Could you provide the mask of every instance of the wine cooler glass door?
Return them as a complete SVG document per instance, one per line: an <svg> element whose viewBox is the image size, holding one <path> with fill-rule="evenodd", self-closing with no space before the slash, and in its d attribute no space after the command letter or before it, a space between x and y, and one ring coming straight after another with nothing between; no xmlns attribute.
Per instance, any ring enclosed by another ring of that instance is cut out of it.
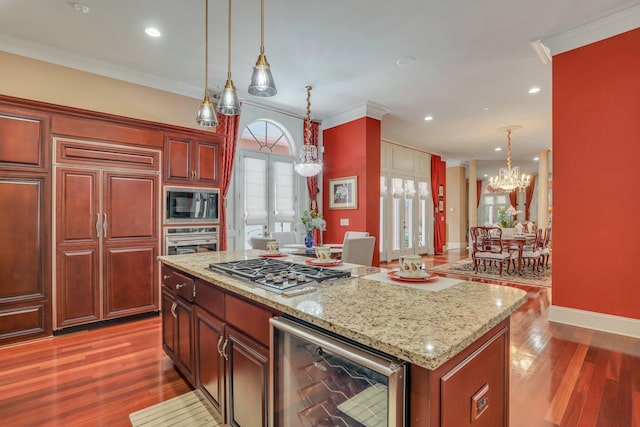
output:
<svg viewBox="0 0 640 427"><path fill-rule="evenodd" d="M400 426L404 424L405 365L343 342L335 338L285 319L274 318L272 322L271 365L272 420L271 425L285 427L315 427L328 426L355 427Z"/></svg>

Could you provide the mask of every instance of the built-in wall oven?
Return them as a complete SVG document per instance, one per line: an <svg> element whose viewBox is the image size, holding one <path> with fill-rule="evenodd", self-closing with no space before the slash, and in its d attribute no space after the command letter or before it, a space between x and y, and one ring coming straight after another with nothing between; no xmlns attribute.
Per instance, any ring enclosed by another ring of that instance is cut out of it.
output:
<svg viewBox="0 0 640 427"><path fill-rule="evenodd" d="M190 227L168 227L164 229L164 254L169 255L199 253L218 250L218 226L200 227Z"/></svg>
<svg viewBox="0 0 640 427"><path fill-rule="evenodd" d="M193 224L197 223L200 224L217 223L219 220L219 189L215 188L199 188L181 187L175 186L171 187L167 186L164 190L164 224L171 224L186 223Z"/></svg>
<svg viewBox="0 0 640 427"><path fill-rule="evenodd" d="M270 319L270 371L271 375L270 396L270 425L280 427L314 427L329 426L352 427L400 427L406 424L406 364L372 350L360 347L293 319L278 317ZM314 307L304 307L310 310Z"/></svg>

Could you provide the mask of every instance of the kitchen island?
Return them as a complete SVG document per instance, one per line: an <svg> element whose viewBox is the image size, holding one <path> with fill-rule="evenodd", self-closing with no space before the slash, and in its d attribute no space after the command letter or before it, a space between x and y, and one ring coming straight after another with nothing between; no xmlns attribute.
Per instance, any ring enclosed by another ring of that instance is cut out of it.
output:
<svg viewBox="0 0 640 427"><path fill-rule="evenodd" d="M243 425L259 422L266 426L266 395L260 393L254 397L261 402L256 416L243 422L232 392L245 391L243 398L251 394L249 388L235 382L227 365L231 365L227 345L244 351L246 365L252 360L257 375L268 385L268 317L285 314L347 339L410 363L407 426L450 425L508 425L509 315L526 301L526 292L510 287L463 281L438 292L371 279L382 270L370 267L354 267L351 278L318 286L314 292L292 297L277 294L242 280L209 270L209 264L257 257L260 251L248 250L158 257L163 264L163 313L179 322L177 326L163 321L165 329L174 328L163 338L185 348L183 360L166 341L165 348L178 367L189 363L189 369L180 369L197 388L211 391L218 396L207 396L228 421ZM213 339L222 366L205 366L211 363L203 347ZM198 318L204 318L216 333L199 334ZM201 294L211 308L202 310L197 301ZM203 366L215 371L199 379ZM190 349L181 333L186 331L192 342ZM301 262L295 256L286 261ZM223 333L225 326L231 333Z"/></svg>

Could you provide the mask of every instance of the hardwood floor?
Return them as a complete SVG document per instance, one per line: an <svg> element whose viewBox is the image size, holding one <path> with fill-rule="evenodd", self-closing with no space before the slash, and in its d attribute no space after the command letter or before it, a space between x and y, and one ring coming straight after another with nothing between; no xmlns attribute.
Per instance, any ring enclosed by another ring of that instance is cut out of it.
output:
<svg viewBox="0 0 640 427"><path fill-rule="evenodd" d="M187 392L191 389L175 370L161 349L161 323L158 316L113 326L63 335L36 342L0 348L0 425L8 426L129 426L129 413ZM640 340L548 322L546 318L551 296L551 289L511 285L528 291L528 302L512 315L510 421L510 427L590 426L599 427L640 427ZM445 255L424 257L426 268L466 257L466 253L452 251Z"/></svg>

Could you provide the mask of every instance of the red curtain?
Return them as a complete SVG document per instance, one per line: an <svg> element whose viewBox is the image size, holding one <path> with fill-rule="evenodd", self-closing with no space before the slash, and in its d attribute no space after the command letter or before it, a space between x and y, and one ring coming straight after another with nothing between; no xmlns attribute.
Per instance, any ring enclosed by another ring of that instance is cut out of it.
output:
<svg viewBox="0 0 640 427"><path fill-rule="evenodd" d="M477 206L475 207L479 208L479 206L481 199L482 180L477 180L476 182L476 186Z"/></svg>
<svg viewBox="0 0 640 427"><path fill-rule="evenodd" d="M311 177L307 177L306 180L308 192L310 203L309 209L313 211L318 211L317 203L318 185L318 175ZM319 130L319 123L311 121L311 133L309 143L314 146L318 148ZM314 242L320 242L320 230L314 230ZM306 131L306 120L303 123L303 136Z"/></svg>
<svg viewBox="0 0 640 427"><path fill-rule="evenodd" d="M234 162L238 133L238 128L240 119L240 115L230 116L219 114L218 119L219 123L216 130L217 133L225 135L225 141L222 149L220 171L220 193L219 218L221 226L219 232L219 250L226 250L227 246L226 235L226 196L229 190Z"/></svg>
<svg viewBox="0 0 640 427"><path fill-rule="evenodd" d="M444 237L441 232L440 223L441 215L438 208L440 179L439 178L439 169L441 160L440 156L432 155L431 158L431 171L432 199L434 206L434 249L435 253L443 253L443 243Z"/></svg>
<svg viewBox="0 0 640 427"><path fill-rule="evenodd" d="M518 189L514 190L509 193L510 204L517 210L517 199ZM517 212L513 217L514 222L516 219L517 221Z"/></svg>
<svg viewBox="0 0 640 427"><path fill-rule="evenodd" d="M535 176L533 177L532 177L530 181L530 185L526 188L526 190L525 197L526 195L525 204L525 219L528 221L530 218L530 205L533 197L535 180Z"/></svg>

